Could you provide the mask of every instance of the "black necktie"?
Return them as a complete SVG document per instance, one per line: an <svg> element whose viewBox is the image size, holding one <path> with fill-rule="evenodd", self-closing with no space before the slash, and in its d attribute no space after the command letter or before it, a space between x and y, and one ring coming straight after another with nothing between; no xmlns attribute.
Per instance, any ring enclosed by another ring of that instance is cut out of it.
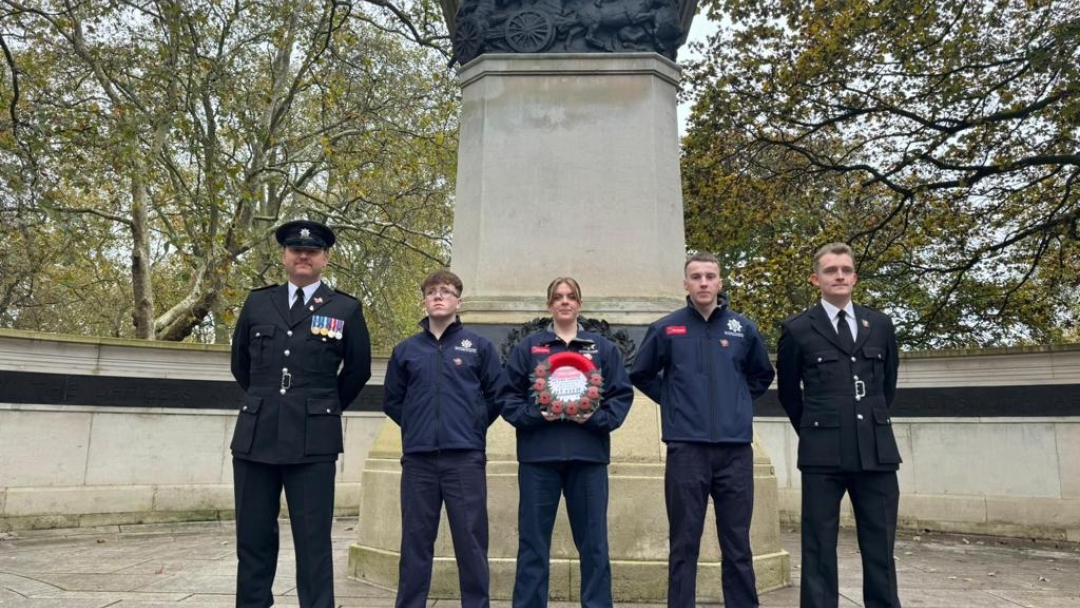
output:
<svg viewBox="0 0 1080 608"><path fill-rule="evenodd" d="M300 315L303 309L304 297L303 289L296 289L294 299L290 308L291 315L294 320Z"/></svg>
<svg viewBox="0 0 1080 608"><path fill-rule="evenodd" d="M854 351L854 341L852 333L846 319L846 310L840 309L837 315L836 328L841 346L846 352L850 353Z"/></svg>

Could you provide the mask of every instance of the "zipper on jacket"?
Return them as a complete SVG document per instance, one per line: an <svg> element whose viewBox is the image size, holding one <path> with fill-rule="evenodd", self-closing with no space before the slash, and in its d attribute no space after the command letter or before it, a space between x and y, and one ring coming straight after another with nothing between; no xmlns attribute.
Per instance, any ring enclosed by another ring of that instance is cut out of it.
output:
<svg viewBox="0 0 1080 608"><path fill-rule="evenodd" d="M436 453L441 452L441 396L443 372L443 344L440 337L437 341L438 352L437 379L435 403L436 439Z"/></svg>
<svg viewBox="0 0 1080 608"><path fill-rule="evenodd" d="M715 441L717 439L715 435L716 429L716 406L714 390L714 383L712 371L713 366L710 356L710 349L712 342L711 327L712 329L711 320L712 314L710 314L710 319L705 320L705 330L706 339L698 344L701 349L701 361L703 361L706 367L706 379L708 386L709 435L711 440Z"/></svg>

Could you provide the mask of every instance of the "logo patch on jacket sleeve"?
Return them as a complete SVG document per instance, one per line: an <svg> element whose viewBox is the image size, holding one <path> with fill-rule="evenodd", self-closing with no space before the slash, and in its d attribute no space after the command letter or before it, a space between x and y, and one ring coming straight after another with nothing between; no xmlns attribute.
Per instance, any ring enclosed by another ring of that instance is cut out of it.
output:
<svg viewBox="0 0 1080 608"><path fill-rule="evenodd" d="M679 325L675 326L666 326L665 331L666 335L684 335L687 333L687 329L685 325Z"/></svg>
<svg viewBox="0 0 1080 608"><path fill-rule="evenodd" d="M531 354L550 354L550 347L546 346L531 346Z"/></svg>

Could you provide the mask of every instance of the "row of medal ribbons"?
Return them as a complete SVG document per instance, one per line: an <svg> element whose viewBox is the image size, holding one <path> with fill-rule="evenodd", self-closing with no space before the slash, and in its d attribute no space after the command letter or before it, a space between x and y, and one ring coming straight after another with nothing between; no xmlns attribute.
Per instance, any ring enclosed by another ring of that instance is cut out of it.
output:
<svg viewBox="0 0 1080 608"><path fill-rule="evenodd" d="M313 315L311 318L311 333L314 335L321 335L325 338L342 339L344 326L345 324L344 320L323 316Z"/></svg>

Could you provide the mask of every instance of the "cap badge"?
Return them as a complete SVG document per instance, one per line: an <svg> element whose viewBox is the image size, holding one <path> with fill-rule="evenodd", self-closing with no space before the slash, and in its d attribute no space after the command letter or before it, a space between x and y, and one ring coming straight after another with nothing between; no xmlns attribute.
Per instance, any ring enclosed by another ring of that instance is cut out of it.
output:
<svg viewBox="0 0 1080 608"><path fill-rule="evenodd" d="M310 231L308 228L304 228L300 230L300 236L305 239L310 237Z"/></svg>

